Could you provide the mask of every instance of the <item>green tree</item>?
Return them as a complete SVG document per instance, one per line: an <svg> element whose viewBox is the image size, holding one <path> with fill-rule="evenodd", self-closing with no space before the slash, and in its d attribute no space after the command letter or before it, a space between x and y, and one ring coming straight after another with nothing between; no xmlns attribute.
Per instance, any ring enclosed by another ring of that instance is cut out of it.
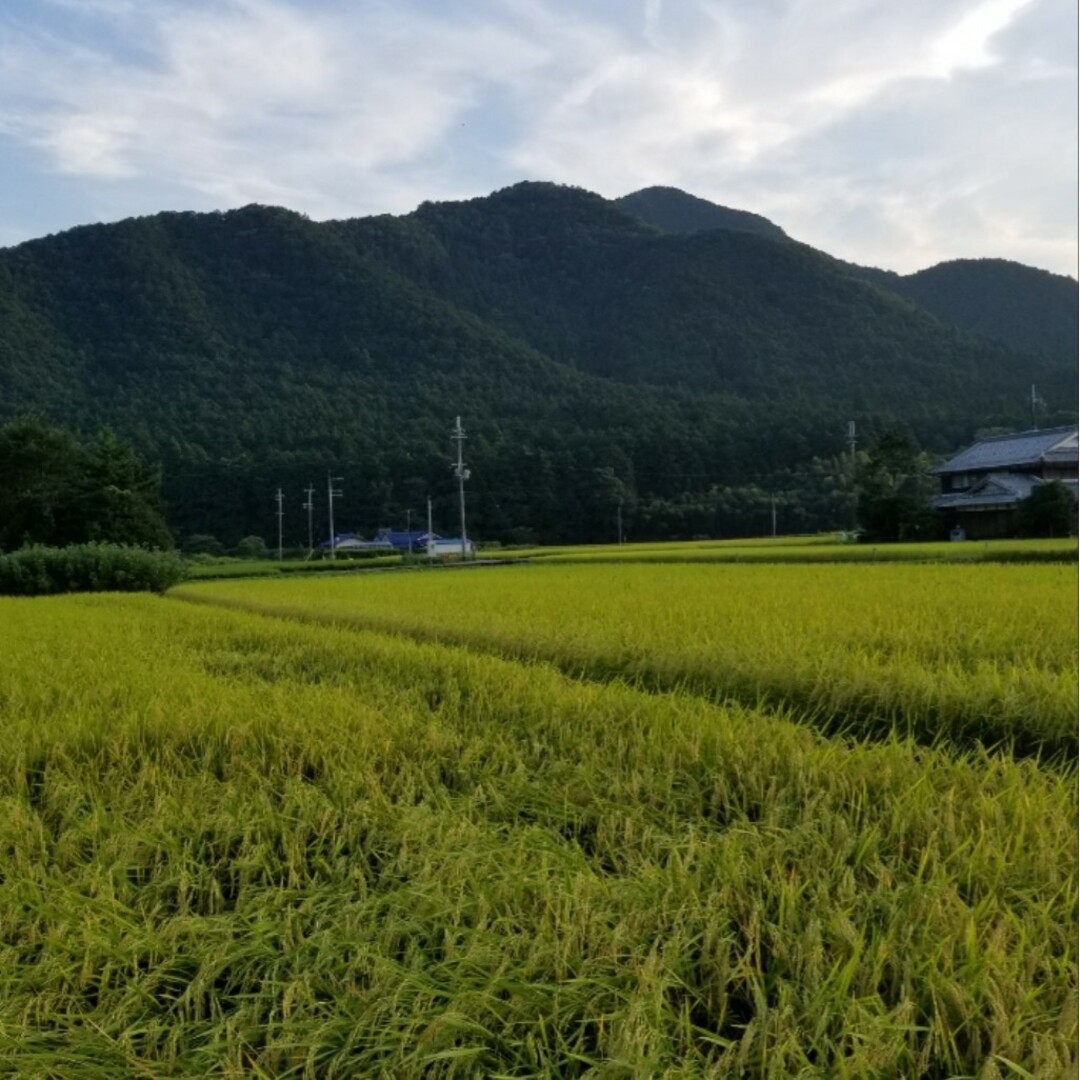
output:
<svg viewBox="0 0 1080 1080"><path fill-rule="evenodd" d="M6 479L0 490L0 549L11 550L32 543L60 546L89 542L104 542L170 549L173 541L162 515L159 496L160 475L142 464L130 444L107 429L85 445L64 429L48 425L36 417L26 417L0 427L0 474Z"/></svg>
<svg viewBox="0 0 1080 1080"><path fill-rule="evenodd" d="M858 496L858 517L864 540L871 542L894 542L933 538L940 527L932 509L933 478L930 473L931 459L920 451L908 431L897 425L889 425L858 464L857 474Z"/></svg>
<svg viewBox="0 0 1080 1080"><path fill-rule="evenodd" d="M240 558L259 559L266 559L269 555L269 549L263 538L255 535L249 535L241 539L236 545L235 552Z"/></svg>
<svg viewBox="0 0 1080 1080"><path fill-rule="evenodd" d="M133 544L154 548L169 549L174 544L163 517L159 494L161 479L159 472L144 466L131 445L106 427L86 449L82 467L76 483L78 510L84 523L86 539L91 541Z"/></svg>
<svg viewBox="0 0 1080 1080"><path fill-rule="evenodd" d="M1018 530L1023 537L1064 537L1075 533L1077 521L1077 504L1069 490L1062 482L1054 480L1037 486L1028 497L1019 502L1017 520Z"/></svg>
<svg viewBox="0 0 1080 1080"><path fill-rule="evenodd" d="M38 418L30 416L16 420L0 428L0 476L4 477L0 490L0 549L12 550L29 543L63 545L79 539L74 533L72 507L80 464L80 447L67 431L47 425Z"/></svg>

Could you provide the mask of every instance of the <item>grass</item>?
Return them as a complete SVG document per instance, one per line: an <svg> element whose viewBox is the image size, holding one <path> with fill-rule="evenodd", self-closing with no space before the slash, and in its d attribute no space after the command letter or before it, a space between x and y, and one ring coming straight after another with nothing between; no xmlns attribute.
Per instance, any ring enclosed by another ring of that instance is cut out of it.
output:
<svg viewBox="0 0 1080 1080"><path fill-rule="evenodd" d="M524 665L466 650L147 597L103 596L0 601L0 1072L68 1080L123 1076L689 1076L818 1077L1067 1075L1076 1068L1076 774L974 749L951 753L895 738L870 743L824 738L796 719L679 694L644 695L621 683L579 683L542 664Z"/></svg>

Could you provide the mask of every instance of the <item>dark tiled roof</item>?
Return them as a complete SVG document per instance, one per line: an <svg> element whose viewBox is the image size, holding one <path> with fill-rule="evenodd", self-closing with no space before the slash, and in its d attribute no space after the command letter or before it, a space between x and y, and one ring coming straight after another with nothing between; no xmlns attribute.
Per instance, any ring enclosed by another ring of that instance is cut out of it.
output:
<svg viewBox="0 0 1080 1080"><path fill-rule="evenodd" d="M1023 467L1046 461L1058 463L1076 463L1078 458L1076 426L1068 426L999 436L983 440L968 448L936 468L935 474Z"/></svg>

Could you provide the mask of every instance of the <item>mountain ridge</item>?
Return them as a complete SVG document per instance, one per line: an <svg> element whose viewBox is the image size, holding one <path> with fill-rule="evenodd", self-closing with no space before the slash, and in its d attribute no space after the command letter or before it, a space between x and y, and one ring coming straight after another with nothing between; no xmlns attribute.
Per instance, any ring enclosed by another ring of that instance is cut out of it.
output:
<svg viewBox="0 0 1080 1080"><path fill-rule="evenodd" d="M109 424L163 464L172 523L182 533L219 531L230 538L266 529L268 489L306 484L332 466L352 475L357 524L386 524L433 492L450 506L448 423L458 413L470 428L479 528L504 539L604 539L617 501L625 505L627 525L656 536L757 529L765 485L795 487L810 458L839 451L847 418L866 430L896 420L943 453L965 441L977 427L1023 423L1028 377L1068 420L1076 397L1070 373L1056 360L973 337L850 273L822 252L740 229L667 235L584 189L527 183L476 200L423 204L410 214L316 223L292 211L256 205L216 214L168 213L74 230L0 251L0 420L32 410L82 431ZM791 495L792 524L825 528L836 506Z"/></svg>

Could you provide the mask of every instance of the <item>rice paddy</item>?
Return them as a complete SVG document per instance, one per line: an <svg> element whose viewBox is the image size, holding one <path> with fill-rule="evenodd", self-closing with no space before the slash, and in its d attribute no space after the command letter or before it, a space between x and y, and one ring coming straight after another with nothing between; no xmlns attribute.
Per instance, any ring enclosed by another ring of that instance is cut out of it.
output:
<svg viewBox="0 0 1080 1080"><path fill-rule="evenodd" d="M1077 899L1075 733L1075 568L1070 566L624 566L539 567L183 585L166 598L109 594L0 601L0 1074L73 1080L121 1076L346 1077L1056 1077L1076 1074Z"/></svg>

